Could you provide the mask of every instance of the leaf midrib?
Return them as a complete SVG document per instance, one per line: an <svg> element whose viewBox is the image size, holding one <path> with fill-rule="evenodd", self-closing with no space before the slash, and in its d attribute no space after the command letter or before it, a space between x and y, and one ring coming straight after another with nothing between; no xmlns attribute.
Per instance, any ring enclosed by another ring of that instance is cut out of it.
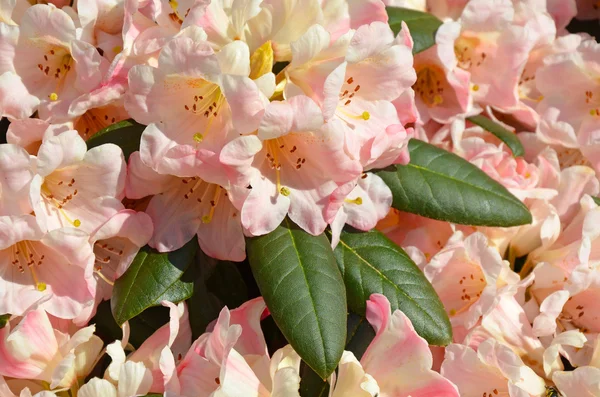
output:
<svg viewBox="0 0 600 397"><path fill-rule="evenodd" d="M125 304L128 300L129 297L131 293L131 288L128 288L128 289L122 302L123 302L118 312L117 317L121 317ZM139 273L142 266L141 265L146 259L148 257L148 253L144 251L144 257L140 262L140 266L139 264L137 268L134 277L134 281ZM120 323L119 326L121 325Z"/></svg>
<svg viewBox="0 0 600 397"><path fill-rule="evenodd" d="M286 226L289 235L298 260L298 263L302 271L302 274L309 292L309 299L312 306L313 311L319 331L319 337L323 351L323 356L325 363L324 372L327 372L327 368L329 363L325 347L325 342L323 336L323 330L320 323L313 297L312 289L310 288L310 284L306 276L306 272L301 259L300 252L298 249L294 236L292 232L290 223L289 219L285 218Z"/></svg>
<svg viewBox="0 0 600 397"><path fill-rule="evenodd" d="M340 243L347 249L357 257L365 263L385 280L389 283L397 290L403 295L405 296L417 306L432 322L437 324L437 321L416 301L409 295L401 289L385 275L360 255L359 256L358 252L349 246L343 241L342 237L340 237Z"/></svg>
<svg viewBox="0 0 600 397"><path fill-rule="evenodd" d="M488 193L498 198L518 204L521 206L524 205L519 201L512 198L512 197L500 194L492 190L487 190L483 188L476 185L473 185L464 181L445 174L434 171L429 168L410 163L405 166L412 167L422 172L430 173L436 176L441 177L452 180L454 182L465 185L472 188L483 192Z"/></svg>

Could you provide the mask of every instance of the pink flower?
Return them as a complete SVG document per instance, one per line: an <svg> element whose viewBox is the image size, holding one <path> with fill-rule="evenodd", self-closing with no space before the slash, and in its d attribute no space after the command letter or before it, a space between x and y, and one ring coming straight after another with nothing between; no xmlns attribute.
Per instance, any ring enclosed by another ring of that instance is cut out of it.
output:
<svg viewBox="0 0 600 397"><path fill-rule="evenodd" d="M296 42L292 44L292 61L286 70L287 81L285 92L288 98L301 93L310 97L322 107L324 119L335 128L344 132L345 150L362 164L365 169L382 168L397 161L402 151L407 145L408 135L402 126L397 111L392 102L406 92L415 81L415 74L412 68L412 55L409 47L396 41L390 27L380 21L359 27L355 32L351 32L330 43L330 35L320 25L313 26Z"/></svg>
<svg viewBox="0 0 600 397"><path fill-rule="evenodd" d="M95 313L97 306L101 301L110 299L114 283L128 268L134 259L140 248L147 244L152 235L153 227L151 218L145 212L136 212L128 209L120 211L111 217L90 235L90 242L93 247L95 259L93 281L97 283L95 289L96 293L94 304L86 307L74 322L85 325Z"/></svg>
<svg viewBox="0 0 600 397"><path fill-rule="evenodd" d="M241 206L248 193L245 187L240 188L235 186L228 190L217 184L207 182L198 177L181 178L171 175L158 173L143 162L139 152L134 152L130 158L127 192L128 198L140 198L154 194L146 210L154 225L154 233L148 244L162 252L172 251L181 247L196 234L202 251L210 256L225 260L242 261L245 257L245 243L240 213Z"/></svg>
<svg viewBox="0 0 600 397"><path fill-rule="evenodd" d="M201 397L216 394L251 397L266 396L298 396L300 358L289 345L277 351L269 358L263 334L259 324L266 307L261 297L248 302L231 312L226 307L222 310L213 328L199 337L179 364L175 367L172 358L167 360L168 355L164 357L163 373L167 382L165 390L175 396Z"/></svg>
<svg viewBox="0 0 600 397"><path fill-rule="evenodd" d="M9 125L6 138L8 143L18 145L27 151L30 155L37 155L39 149L43 141L61 133L73 129L67 124L51 124L43 120L31 118L15 120Z"/></svg>
<svg viewBox="0 0 600 397"><path fill-rule="evenodd" d="M48 299L40 305L49 313L60 318L73 318L79 315L86 305L92 302L95 291L92 279L93 265L93 254L88 241L89 236L82 231L72 228L57 229L45 235L40 229L34 216L28 215L0 217L0 312L23 315L29 307L42 298Z"/></svg>
<svg viewBox="0 0 600 397"><path fill-rule="evenodd" d="M441 251L437 253L425 267L423 271L434 287L446 309L454 326L461 326L468 330L472 328L482 316L491 311L498 302L500 294L509 292L519 281L519 276L510 269L510 265L507 261L503 261L496 248L490 247L485 236L480 233L475 233L463 239L458 236L454 237Z"/></svg>
<svg viewBox="0 0 600 397"><path fill-rule="evenodd" d="M586 366L577 368L572 371L566 372L561 371L554 374L553 380L563 396L567 397L590 396L600 396L600 369L592 366Z"/></svg>
<svg viewBox="0 0 600 397"><path fill-rule="evenodd" d="M472 104L470 89L470 74L464 70L459 68L455 52L455 41L460 35L460 24L449 20L436 31L436 45L416 55L414 65L417 75L417 81L413 87L416 93L416 103L418 108L421 123L425 123L431 119L441 123L445 123L470 111Z"/></svg>
<svg viewBox="0 0 600 397"><path fill-rule="evenodd" d="M426 341L416 333L409 319L399 310L391 311L389 301L383 295L373 294L367 304L367 319L376 331L376 335L358 364L352 356L346 353L341 363L339 375L335 382L334 396L357 395L361 393L366 396L395 397L422 397L429 396L450 397L459 396L457 389L450 381L431 369L432 363L432 356ZM354 380L349 382L350 376ZM363 393L368 390L369 394Z"/></svg>
<svg viewBox="0 0 600 397"><path fill-rule="evenodd" d="M476 351L467 346L456 344L452 344L446 348L446 356L441 368L441 373L456 385L462 397L471 397L504 395L514 397L543 396L545 392L545 382L507 346L493 339L488 339L479 345Z"/></svg>
<svg viewBox="0 0 600 397"><path fill-rule="evenodd" d="M323 125L323 118L320 109L310 98L300 95L285 101L271 103L267 109L256 134L238 138L226 146L221 155L221 161L231 167L243 168L247 166L243 159L253 158L250 184L252 188L242 207L241 214L242 225L253 235L262 235L274 230L287 215L297 224L309 233L317 235L323 232L327 224L324 213L329 196L340 185L356 178L362 170L358 163L347 156L343 147L342 131L335 126L335 120Z"/></svg>
<svg viewBox="0 0 600 397"><path fill-rule="evenodd" d="M40 104L40 112L44 118L55 110L67 108L72 100L96 86L100 83L101 77L108 67L108 63L96 50L94 46L78 38L74 21L68 14L52 5L37 4L27 9L21 21L18 31L18 42L14 42L14 54L7 62L12 61L9 72L14 72L21 79L13 79L10 87L0 84L0 91L5 93L0 96L13 95L7 90L13 88L23 93L24 100L19 111L7 115L17 118L30 116Z"/></svg>
<svg viewBox="0 0 600 397"><path fill-rule="evenodd" d="M53 328L45 311L38 308L27 313L13 329L10 324L0 330L0 375L21 379L27 379L48 382L50 389L63 388L69 388L77 382L78 378L84 378L92 369L103 346L102 340L94 335L95 325L80 329L72 335L61 333Z"/></svg>
<svg viewBox="0 0 600 397"><path fill-rule="evenodd" d="M114 144L105 144L87 151L86 144L76 131L67 131L44 141L40 147L37 157L36 174L33 179L30 192L30 199L38 221L43 228L51 230L65 226L80 228L89 233L105 222L109 217L124 208L120 202L124 195L126 172L126 166L121 149Z"/></svg>

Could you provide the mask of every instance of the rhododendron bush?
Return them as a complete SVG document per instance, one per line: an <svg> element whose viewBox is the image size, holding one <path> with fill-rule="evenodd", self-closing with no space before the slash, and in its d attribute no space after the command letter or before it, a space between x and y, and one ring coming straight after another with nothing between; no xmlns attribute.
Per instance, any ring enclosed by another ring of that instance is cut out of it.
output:
<svg viewBox="0 0 600 397"><path fill-rule="evenodd" d="M600 396L600 148L600 43L573 25L600 17L600 4L594 0L46 0L0 0L0 396L126 397L137 396L193 397L457 397Z"/></svg>

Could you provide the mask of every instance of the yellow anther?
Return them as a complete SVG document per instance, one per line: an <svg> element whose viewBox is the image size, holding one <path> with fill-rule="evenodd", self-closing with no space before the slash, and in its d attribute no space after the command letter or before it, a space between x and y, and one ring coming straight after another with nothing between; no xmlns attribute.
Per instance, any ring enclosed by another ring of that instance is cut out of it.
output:
<svg viewBox="0 0 600 397"><path fill-rule="evenodd" d="M363 201L361 197L358 197L354 199L350 199L346 198L345 201L347 203L355 204L360 205L364 202Z"/></svg>
<svg viewBox="0 0 600 397"><path fill-rule="evenodd" d="M480 85L475 84L474 86L473 84L472 90L476 92L477 91L478 91L480 87L478 86Z"/></svg>
<svg viewBox="0 0 600 397"><path fill-rule="evenodd" d="M449 311L449 315L452 316L456 315L456 313L457 313L455 309L452 309Z"/></svg>
<svg viewBox="0 0 600 397"><path fill-rule="evenodd" d="M212 221L212 217L208 215L204 215L203 217L202 215L202 222L205 224L207 224L211 222Z"/></svg>
<svg viewBox="0 0 600 397"><path fill-rule="evenodd" d="M46 283L41 282L37 282L36 285L36 289L41 292L41 291L45 291L47 287Z"/></svg>
<svg viewBox="0 0 600 397"><path fill-rule="evenodd" d="M365 121L370 119L370 113L368 111L364 111L362 114L362 117Z"/></svg>
<svg viewBox="0 0 600 397"><path fill-rule="evenodd" d="M54 92L53 92L48 96L51 101L57 101L58 99L58 94Z"/></svg>
<svg viewBox="0 0 600 397"><path fill-rule="evenodd" d="M169 2L172 8L176 9L178 6L178 2L174 0L169 0Z"/></svg>
<svg viewBox="0 0 600 397"><path fill-rule="evenodd" d="M442 103L443 103L443 99L441 95L435 95L433 100L434 104L434 105L438 105Z"/></svg>
<svg viewBox="0 0 600 397"><path fill-rule="evenodd" d="M76 227L80 227L81 225L81 221L78 219L76 219L73 221L73 225Z"/></svg>
<svg viewBox="0 0 600 397"><path fill-rule="evenodd" d="M122 47L118 45L114 47L113 47L112 51L116 54L120 53L122 51Z"/></svg>
<svg viewBox="0 0 600 397"><path fill-rule="evenodd" d="M203 140L203 134L199 133L195 133L193 136L194 141L197 143L201 143Z"/></svg>
<svg viewBox="0 0 600 397"><path fill-rule="evenodd" d="M595 109L591 109L593 110L590 110L590 114L591 116L595 116L597 115L597 111Z"/></svg>
<svg viewBox="0 0 600 397"><path fill-rule="evenodd" d="M287 197L288 196L291 194L291 190L290 192L289 188L285 187L281 187L280 190L280 192L282 195Z"/></svg>

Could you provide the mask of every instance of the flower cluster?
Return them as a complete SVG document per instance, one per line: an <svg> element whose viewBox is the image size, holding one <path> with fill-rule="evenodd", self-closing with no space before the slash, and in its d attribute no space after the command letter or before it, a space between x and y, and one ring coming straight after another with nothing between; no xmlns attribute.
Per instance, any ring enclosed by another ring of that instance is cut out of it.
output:
<svg viewBox="0 0 600 397"><path fill-rule="evenodd" d="M377 334L361 358L347 350L330 380L330 396L541 397L552 391L567 397L600 396L600 316L595 305L600 289L600 210L595 198L600 191L600 46L592 36L565 30L572 17L598 17L598 6L594 1L454 0L91 0L63 1L0 0L0 116L10 120L5 144L0 145L0 314L11 314L0 331L0 396L128 397L160 392L167 396L299 396L301 358L290 345L269 353L260 323L269 313L261 297L232 310L225 307L203 335L193 342L186 303L160 302L170 310L170 321L134 350L129 342L129 325L124 323L122 339L105 346L90 323L101 301L110 299L115 283L145 244L161 252L175 251L196 237L203 253L220 260L243 261L246 256L245 238L270 234L287 217L312 236L329 229L334 248L345 225L364 231L377 228L409 253L436 290L452 323L454 343L446 347L430 347L401 310L392 310L387 297L374 293L367 302L366 317ZM481 169L525 204L534 218L531 224L509 228L464 226L392 210L392 191L373 171L410 161L408 142L413 137L452 152ZM397 35L388 25L387 5L430 12L444 22L435 32L435 45L413 55L415 43L405 22ZM115 144L86 144L98 131L129 118L144 126L138 150L128 154ZM482 114L515 133L526 154L515 158L505 143L469 119ZM111 360L104 374L89 375L106 354Z"/></svg>

